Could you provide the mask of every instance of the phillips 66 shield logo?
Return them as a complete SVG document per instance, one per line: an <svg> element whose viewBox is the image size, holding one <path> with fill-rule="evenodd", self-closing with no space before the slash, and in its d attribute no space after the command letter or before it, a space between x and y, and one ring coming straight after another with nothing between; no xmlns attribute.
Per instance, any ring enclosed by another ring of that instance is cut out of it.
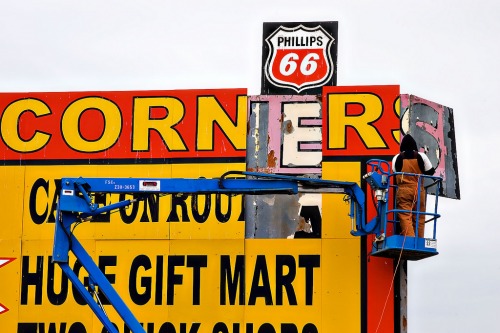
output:
<svg viewBox="0 0 500 333"><path fill-rule="evenodd" d="M307 93L320 93L322 85L336 85L336 78L332 79L336 70L336 48L332 51L332 46L335 41L335 37L318 24L314 26L300 24L293 27L281 25L265 38L267 56L263 69L266 81L263 80L263 86L268 85L268 89L263 88L263 93L283 93L290 89L295 93L300 93L307 90ZM334 52L335 59L331 56ZM273 85L278 88L271 88Z"/></svg>

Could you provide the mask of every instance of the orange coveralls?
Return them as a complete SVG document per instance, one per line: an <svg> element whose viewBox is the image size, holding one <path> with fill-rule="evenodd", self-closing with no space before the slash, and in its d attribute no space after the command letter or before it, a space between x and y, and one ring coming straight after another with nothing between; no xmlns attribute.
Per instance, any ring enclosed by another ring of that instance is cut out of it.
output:
<svg viewBox="0 0 500 333"><path fill-rule="evenodd" d="M403 235L415 237L416 219L417 215L415 211L425 212L426 208L426 191L423 185L423 180L420 176L396 175L396 183L398 187L396 195L396 208L415 212L398 212L398 217ZM404 159L401 172L419 174L421 173L417 159ZM418 231L418 237L424 237L425 221L425 214L419 214ZM418 194L418 183L420 180L420 205L417 210Z"/></svg>

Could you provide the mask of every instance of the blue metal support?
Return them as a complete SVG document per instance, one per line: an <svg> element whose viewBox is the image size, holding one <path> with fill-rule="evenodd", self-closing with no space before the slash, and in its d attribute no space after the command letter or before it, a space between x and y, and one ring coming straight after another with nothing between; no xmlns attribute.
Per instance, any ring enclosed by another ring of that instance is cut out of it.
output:
<svg viewBox="0 0 500 333"><path fill-rule="evenodd" d="M70 251L74 254L76 258L88 273L90 283L94 290L97 285L113 306L117 312L131 330L132 332L145 333L145 331L105 276L71 231L71 225L79 219L74 214L62 211L59 203L58 205L55 232L55 237L53 253L53 262L57 263L102 323L109 333L118 333L118 331L111 322L101 306L92 296L91 294L85 287L78 277L68 265ZM116 204L111 206L116 208ZM109 211L110 206L107 206Z"/></svg>
<svg viewBox="0 0 500 333"><path fill-rule="evenodd" d="M146 332L105 276L74 235L71 235L71 249L77 259L87 271L90 279L94 285L99 287L99 288L113 306L117 312L127 325L132 332L137 333ZM98 317L106 328L111 333L119 333L112 324L104 311L98 303L94 300L89 292L66 263L62 263L61 267L65 266L64 271Z"/></svg>
<svg viewBox="0 0 500 333"><path fill-rule="evenodd" d="M59 265L63 271L72 283L74 287L76 287L80 294L91 308L101 322L109 333L118 333L117 329L113 325L109 319L106 314L93 298L92 296L81 282L78 277L69 266L68 264L64 263L59 263Z"/></svg>

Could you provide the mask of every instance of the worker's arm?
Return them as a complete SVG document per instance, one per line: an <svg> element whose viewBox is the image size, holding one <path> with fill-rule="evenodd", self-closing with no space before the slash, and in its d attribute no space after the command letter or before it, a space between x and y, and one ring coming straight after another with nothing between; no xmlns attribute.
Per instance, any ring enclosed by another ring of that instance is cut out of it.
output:
<svg viewBox="0 0 500 333"><path fill-rule="evenodd" d="M419 154L422 160L423 164L423 169L422 167L423 173L423 174L431 176L435 173L435 169L429 159L427 155L421 152L419 152Z"/></svg>
<svg viewBox="0 0 500 333"><path fill-rule="evenodd" d="M400 154L398 154L394 156L392 160L392 171L393 173L397 172L396 167L397 160ZM401 170L401 166L400 165L399 170ZM401 163L400 163L401 165L403 164Z"/></svg>

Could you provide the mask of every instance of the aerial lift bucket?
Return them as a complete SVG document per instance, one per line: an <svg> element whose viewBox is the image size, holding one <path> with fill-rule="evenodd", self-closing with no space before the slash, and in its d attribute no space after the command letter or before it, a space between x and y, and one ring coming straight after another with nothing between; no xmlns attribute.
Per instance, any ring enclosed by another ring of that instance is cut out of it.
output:
<svg viewBox="0 0 500 333"><path fill-rule="evenodd" d="M363 177L367 182L373 191L374 197L376 199L377 217L370 222L378 225L379 229L374 232L374 239L371 252L372 256L400 258L407 260L418 260L433 256L438 254L436 233L437 221L440 216L438 213L438 196L440 192L441 183L442 179L439 177L416 174L404 173L405 176L416 176L422 179L418 186L416 198L417 202L416 207L420 207L419 203L420 199L420 192L425 189L429 194L428 197L434 197L433 211L408 210L396 209L396 197L397 185L395 185L395 177L403 173L391 173L390 163L386 161L373 159L367 162L368 173ZM432 226L432 236L428 238L424 237L401 235L398 217L399 212L412 213L415 217L417 222L416 231L418 228L418 222L421 215L426 215L426 226ZM427 202L431 201L426 198Z"/></svg>

